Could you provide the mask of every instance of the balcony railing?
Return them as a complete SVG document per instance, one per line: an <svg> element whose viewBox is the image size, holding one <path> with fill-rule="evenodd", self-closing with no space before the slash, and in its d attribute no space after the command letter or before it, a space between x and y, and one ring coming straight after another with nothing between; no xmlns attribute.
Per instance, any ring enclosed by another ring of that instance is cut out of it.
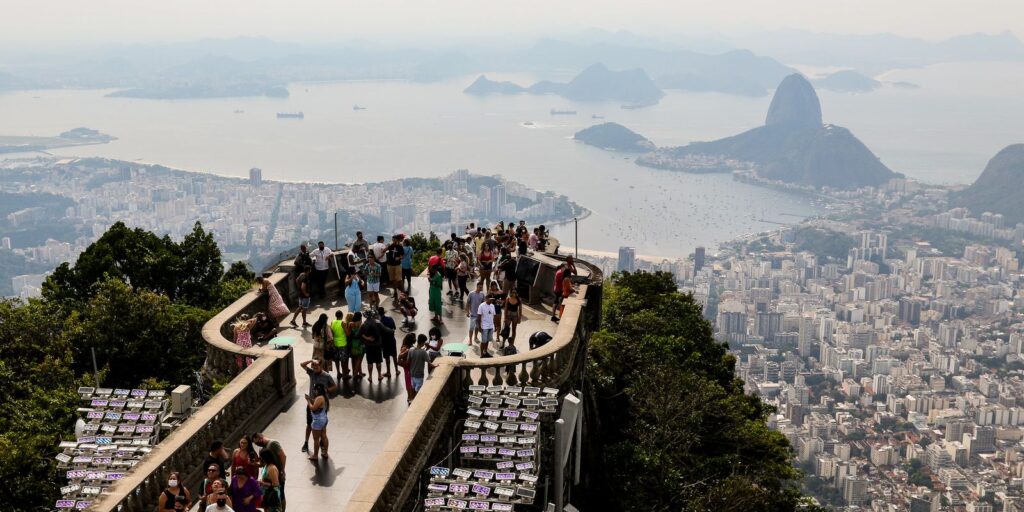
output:
<svg viewBox="0 0 1024 512"><path fill-rule="evenodd" d="M435 461L438 452L451 452L452 444L445 436L451 435L457 409L463 405L470 385L526 385L556 387L563 391L579 387L585 362L586 347L591 331L600 324L601 270L582 262L576 263L587 267L591 274L590 284L581 285L576 298L566 299L564 312L552 340L542 347L516 355L472 360L450 357L439 358L435 362L438 366L426 382L364 477L347 506L347 512L397 512L406 509L413 492L421 482L424 470Z"/></svg>
<svg viewBox="0 0 1024 512"><path fill-rule="evenodd" d="M242 312L252 314L265 308L266 298L252 290L207 322L203 329L203 336L207 344L208 367L217 374L233 377L230 382L164 440L121 480L95 501L90 510L108 512L149 512L156 509L159 497L172 471L180 471L184 484L190 489L199 489L202 479L202 463L213 440L220 439L233 446L242 435L265 426L279 413L283 404L294 398L295 380L292 350L276 350L258 347L244 349L229 341L230 325ZM279 273L270 277L272 283L287 297L287 274ZM253 357L253 363L246 367L237 363Z"/></svg>

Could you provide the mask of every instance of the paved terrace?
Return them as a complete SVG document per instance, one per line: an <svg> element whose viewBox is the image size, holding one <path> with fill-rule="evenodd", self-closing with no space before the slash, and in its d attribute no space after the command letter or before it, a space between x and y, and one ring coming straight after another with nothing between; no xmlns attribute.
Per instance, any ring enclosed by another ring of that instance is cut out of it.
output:
<svg viewBox="0 0 1024 512"><path fill-rule="evenodd" d="M252 290L212 318L202 329L208 345L207 370L230 379L229 383L167 438L123 479L93 504L92 510L128 512L152 511L170 472L178 470L189 489L198 489L202 477L201 462L212 439L221 439L234 447L241 435L260 429L281 442L289 456L287 494L291 510L397 510L409 495L428 458L433 460L438 440L449 429L457 398L470 383L500 384L511 376L495 371L516 364L519 382L560 387L567 384L570 372L579 370L589 329L599 322L600 285L592 295L587 285L581 285L579 296L567 300L564 320L557 326L547 320L551 312L532 309L525 302L540 304L540 288L532 287L530 300L524 297L524 318L515 341L520 355L481 360L474 350L465 359L445 357L410 408L405 403L404 377L396 376L382 382L348 383L332 401L328 430L331 441L330 460L312 463L300 451L305 429L305 410L300 397L308 390L308 378L298 365L312 356L312 342L308 329L292 329L284 319L285 334L301 338L292 350L275 350L264 347L241 348L230 341L230 324L241 314L266 310L266 299ZM446 342L465 342L469 322L458 305L446 301L442 332ZM413 280L413 293L421 310L416 333L426 333L430 329L426 279L421 277ZM285 265L270 277L270 282L294 305L295 288ZM337 298L337 280L328 285L329 299L318 303L312 315L346 309L343 299ZM555 339L543 347L529 352L526 340L536 330L547 330ZM543 264L538 282L551 280L558 260L545 254L533 256ZM600 271L580 261L581 274L601 280ZM239 357L252 357L255 362L242 369L237 363ZM595 307L583 310L589 300L597 300ZM390 296L382 305L391 310Z"/></svg>
<svg viewBox="0 0 1024 512"><path fill-rule="evenodd" d="M312 462L301 451L305 430L305 405L301 397L309 388L309 378L298 365L312 357L312 336L309 328L292 328L289 316L280 323L285 328L279 335L301 339L293 346L297 399L276 417L264 431L266 435L281 442L288 455L286 495L288 508L292 510L343 510L376 457L383 451L392 432L407 410L404 376L392 374L392 378L381 381L341 381L338 395L332 399L327 431L330 440L329 459ZM460 304L451 302L444 294L444 324L440 326L445 343L468 341L468 321ZM558 325L550 321L550 310L542 312L527 307L525 316L518 329L515 345L522 352L528 351L528 337L541 329L553 335ZM425 277L414 277L412 285L412 293L420 310L415 329L403 330L401 324L396 334L399 344L406 332L427 333L432 326L427 308L429 283ZM327 313L333 321L336 310L348 311L344 298L330 298L316 302L308 320L312 324L321 313ZM392 308L391 296L382 300L382 305L399 325L402 319L400 313ZM479 358L479 344L466 357L472 359ZM495 350L497 343L491 343L491 351ZM328 290L328 295L336 295L336 291Z"/></svg>

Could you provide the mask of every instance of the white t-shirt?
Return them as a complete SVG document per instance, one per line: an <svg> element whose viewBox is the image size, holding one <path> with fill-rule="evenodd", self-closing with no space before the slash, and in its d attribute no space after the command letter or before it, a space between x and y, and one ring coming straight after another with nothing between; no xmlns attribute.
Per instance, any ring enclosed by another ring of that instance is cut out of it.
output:
<svg viewBox="0 0 1024 512"><path fill-rule="evenodd" d="M374 255L377 262L383 262L386 251L386 245L380 242L372 244L370 248Z"/></svg>
<svg viewBox="0 0 1024 512"><path fill-rule="evenodd" d="M205 512L235 512L231 507L226 505L222 508L218 507L216 503L209 505L205 510Z"/></svg>
<svg viewBox="0 0 1024 512"><path fill-rule="evenodd" d="M481 325L481 329L495 329L494 320L496 312L493 304L487 304L486 302L481 304L478 309L478 314L480 318Z"/></svg>
<svg viewBox="0 0 1024 512"><path fill-rule="evenodd" d="M322 250L318 249L313 250L310 254L316 270L327 270L329 267L329 260L332 255L332 250L326 247Z"/></svg>

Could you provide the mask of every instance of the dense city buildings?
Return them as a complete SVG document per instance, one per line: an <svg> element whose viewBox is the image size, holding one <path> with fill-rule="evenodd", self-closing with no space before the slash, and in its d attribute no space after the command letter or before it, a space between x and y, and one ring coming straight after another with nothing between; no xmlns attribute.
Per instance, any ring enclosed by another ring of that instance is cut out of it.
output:
<svg viewBox="0 0 1024 512"><path fill-rule="evenodd" d="M178 239L190 232L196 220L214 234L228 261L247 259L255 266L302 241L324 240L331 246L348 244L351 234L360 229L373 233L462 232L470 221L527 221L534 225L568 220L584 211L563 196L540 192L504 178L475 175L464 169L439 179L411 179L359 184L291 183L264 180L262 169L251 168L248 179L231 178L104 159L61 159L44 157L4 161L0 192L32 200L39 205L15 210L0 219L5 235L0 244L20 262L22 271L1 276L11 291L0 295L35 296L46 271L73 259L112 224L118 221Z"/></svg>

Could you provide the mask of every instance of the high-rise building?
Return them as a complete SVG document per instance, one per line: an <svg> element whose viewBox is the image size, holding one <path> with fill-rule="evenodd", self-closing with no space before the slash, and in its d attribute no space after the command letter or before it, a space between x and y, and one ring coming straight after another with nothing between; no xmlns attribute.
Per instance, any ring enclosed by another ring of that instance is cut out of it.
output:
<svg viewBox="0 0 1024 512"><path fill-rule="evenodd" d="M10 238L11 237L3 237L0 241L0 247L1 247L6 250L11 250L12 248L12 242Z"/></svg>
<svg viewBox="0 0 1024 512"><path fill-rule="evenodd" d="M503 208L507 202L505 186L500 184L491 188L491 201L489 214L491 215L493 220L500 220L499 218L503 212Z"/></svg>
<svg viewBox="0 0 1024 512"><path fill-rule="evenodd" d="M249 172L249 178L251 187L257 187L261 186L262 182L262 170L259 168L251 168Z"/></svg>
<svg viewBox="0 0 1024 512"><path fill-rule="evenodd" d="M851 506L857 506L863 503L866 497L867 487L867 477L849 477L845 480L843 496L847 504Z"/></svg>
<svg viewBox="0 0 1024 512"><path fill-rule="evenodd" d="M699 272L703 268L705 261L705 256L706 250L704 246L700 246L695 248L694 263L694 268L695 272Z"/></svg>
<svg viewBox="0 0 1024 512"><path fill-rule="evenodd" d="M756 318L756 334L762 337L766 341L770 342L775 340L775 337L781 330L784 314L777 312L758 312Z"/></svg>
<svg viewBox="0 0 1024 512"><path fill-rule="evenodd" d="M617 271L635 272L636 268L635 255L635 247L626 247L624 246L619 248L618 264Z"/></svg>

